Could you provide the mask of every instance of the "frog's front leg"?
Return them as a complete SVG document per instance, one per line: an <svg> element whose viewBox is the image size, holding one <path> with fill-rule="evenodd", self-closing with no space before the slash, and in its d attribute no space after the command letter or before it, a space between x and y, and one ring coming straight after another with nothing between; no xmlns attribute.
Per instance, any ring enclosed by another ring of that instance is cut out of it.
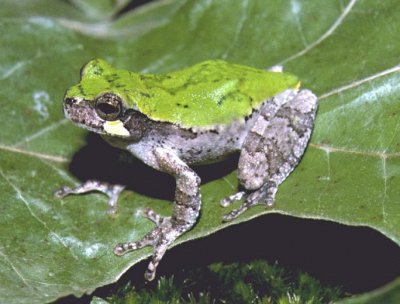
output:
<svg viewBox="0 0 400 304"><path fill-rule="evenodd" d="M238 167L238 178L245 191L237 193L228 198L221 201L221 206L229 206L232 202L244 198L243 204L237 209L224 216L224 221L232 220L252 206L259 204L273 205L278 187L296 166L300 160L307 146L313 128L317 105L317 98L310 90L297 91L293 90L287 90L266 103L262 108L243 144Z"/></svg>
<svg viewBox="0 0 400 304"><path fill-rule="evenodd" d="M105 194L109 197L108 206L109 204L108 214L115 214L117 210L117 202L120 194L125 188L125 186L116 184L116 185L111 184L106 182L102 182L97 180L89 180L81 184L76 187L72 188L64 186L54 192L54 195L58 198L62 198L68 195L75 194L79 194L86 193L94 191L98 191Z"/></svg>
<svg viewBox="0 0 400 304"><path fill-rule="evenodd" d="M154 250L152 259L148 266L145 276L147 280L154 280L157 267L168 247L171 244L180 236L188 230L194 225L199 214L201 205L200 192L199 194L200 179L194 171L174 153L166 149L158 148L154 153L159 169L174 176L176 180L175 202L172 217L162 217L150 209L145 210L144 215L155 223L157 226L139 241L119 244L115 247L114 252L117 255L122 255L128 252L147 246L153 246Z"/></svg>

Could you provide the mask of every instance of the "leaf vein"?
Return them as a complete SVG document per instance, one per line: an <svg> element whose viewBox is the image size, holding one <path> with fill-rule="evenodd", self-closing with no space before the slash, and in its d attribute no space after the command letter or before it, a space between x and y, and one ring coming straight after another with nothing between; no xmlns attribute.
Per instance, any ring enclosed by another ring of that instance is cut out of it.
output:
<svg viewBox="0 0 400 304"><path fill-rule="evenodd" d="M14 144L13 147L16 147L21 146L21 145L32 141L55 129L69 121L65 118L62 119L56 122L45 127L31 135L26 137L20 141Z"/></svg>
<svg viewBox="0 0 400 304"><path fill-rule="evenodd" d="M1 169L0 170L0 174L7 183L13 188L17 195L17 198L22 201L33 218L37 220L50 234L55 236L55 237L62 245L68 249L73 257L78 261L78 257L72 252L70 247L65 244L65 243L59 235L48 227L47 223L38 217L32 209L29 203L22 193L20 189L8 178L7 177Z"/></svg>
<svg viewBox="0 0 400 304"><path fill-rule="evenodd" d="M19 270L12 262L8 257L6 254L4 254L0 249L0 257L1 255L4 259L10 266L17 275L21 280L25 286L26 286L30 289L35 293L39 295L39 292L34 287L29 284L27 279L25 279L25 278Z"/></svg>
<svg viewBox="0 0 400 304"><path fill-rule="evenodd" d="M41 159L44 159L52 161L61 163L65 163L69 161L68 159L60 156L51 155L37 152L30 151L14 147L5 146L0 144L0 150L4 150L6 151L18 153L34 157Z"/></svg>
<svg viewBox="0 0 400 304"><path fill-rule="evenodd" d="M352 149L350 149L343 147L335 147L327 145L315 143L310 143L309 146L317 149L325 151L329 150L329 152L333 152L351 154L367 156L381 158L383 158L400 157L400 152L391 153L387 153L386 151L381 152L377 151L364 151Z"/></svg>
<svg viewBox="0 0 400 304"><path fill-rule="evenodd" d="M317 46L334 33L339 26L343 23L343 21L347 16L357 1L358 0L351 0L336 20L326 32L322 34L319 38L307 46L302 50L295 54L287 58L276 64L274 65L284 65L284 64L297 58L302 56L310 51Z"/></svg>
<svg viewBox="0 0 400 304"><path fill-rule="evenodd" d="M299 0L292 0L290 1L291 7L291 11L293 15L295 24L296 25L299 36L305 48L309 43L305 36L303 28L300 21L299 14L299 13L301 9L301 4L297 1Z"/></svg>
<svg viewBox="0 0 400 304"><path fill-rule="evenodd" d="M11 67L5 71L4 70L2 77L1 75L1 80L4 80L8 78L18 70L23 67L27 64L31 62L31 60L25 60L27 61L22 61L18 62Z"/></svg>
<svg viewBox="0 0 400 304"><path fill-rule="evenodd" d="M387 178L388 178L387 174L386 161L386 157L382 157L381 159L382 163L382 176L384 181L383 190L384 190L382 202L382 212L383 222L386 223L387 215L386 209L385 207L385 203L387 199Z"/></svg>
<svg viewBox="0 0 400 304"><path fill-rule="evenodd" d="M320 100L336 94L338 94L342 92L353 88L363 84L379 78L393 73L400 72L400 65L397 65L393 67L377 73L362 79L354 81L350 83L340 87L334 89L329 92L323 94L319 96Z"/></svg>
<svg viewBox="0 0 400 304"><path fill-rule="evenodd" d="M232 189L235 189L234 185L229 181L229 178L228 180L225 176L223 179Z"/></svg>
<svg viewBox="0 0 400 304"><path fill-rule="evenodd" d="M226 59L228 57L228 53L233 49L237 42L241 33L245 23L248 17L248 13L249 1L247 0L246 1L242 1L242 10L246 12L245 14L241 14L241 18L238 20L236 28L233 39L232 40L229 47L227 49L223 55L222 53L222 59Z"/></svg>
<svg viewBox="0 0 400 304"><path fill-rule="evenodd" d="M76 184L75 180L74 180L63 170L61 170L52 163L47 161L44 159L40 159L44 164L48 166L58 174L61 178L67 182L73 183Z"/></svg>

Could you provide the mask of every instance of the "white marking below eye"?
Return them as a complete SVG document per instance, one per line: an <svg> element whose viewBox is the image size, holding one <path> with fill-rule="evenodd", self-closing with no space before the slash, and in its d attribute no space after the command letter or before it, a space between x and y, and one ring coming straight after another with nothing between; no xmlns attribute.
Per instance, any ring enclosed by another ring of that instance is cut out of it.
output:
<svg viewBox="0 0 400 304"><path fill-rule="evenodd" d="M119 120L115 120L117 121L106 121L104 125L104 130L108 133L114 135L125 136L129 136L130 134L128 130L124 127L122 122Z"/></svg>

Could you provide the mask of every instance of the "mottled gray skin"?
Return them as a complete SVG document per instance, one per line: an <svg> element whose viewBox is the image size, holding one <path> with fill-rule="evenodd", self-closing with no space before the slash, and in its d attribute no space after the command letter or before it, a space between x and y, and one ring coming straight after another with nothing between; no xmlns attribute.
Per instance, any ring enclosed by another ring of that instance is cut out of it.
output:
<svg viewBox="0 0 400 304"><path fill-rule="evenodd" d="M153 246L154 253L145 275L148 280L154 279L156 268L169 245L194 225L198 217L201 205L201 200L199 190L200 178L188 165L198 164L216 161L236 151L241 151L238 167L238 179L244 190L221 201L221 206L227 206L236 200L245 199L241 206L224 217L224 221L232 220L252 206L259 204L273 205L278 187L298 163L306 147L312 131L317 107L317 99L313 93L307 90L287 90L264 103L259 110L255 110L251 116L227 125L209 128L185 129L169 123L153 121L133 110L126 115L123 126L132 134L128 140L113 136L107 136L102 128L104 121L97 116L96 111L86 100L67 99L64 104L65 115L77 124L101 134L110 144L129 151L143 162L157 170L170 174L176 178L176 189L173 213L171 217L161 217L149 208L144 211L144 215L155 223L156 227L139 241L118 244L113 252L118 255L147 246ZM89 181L73 189L64 187L56 192L57 197L97 190L110 196L110 212L115 212L118 195L124 188L120 185L113 186L95 181Z"/></svg>

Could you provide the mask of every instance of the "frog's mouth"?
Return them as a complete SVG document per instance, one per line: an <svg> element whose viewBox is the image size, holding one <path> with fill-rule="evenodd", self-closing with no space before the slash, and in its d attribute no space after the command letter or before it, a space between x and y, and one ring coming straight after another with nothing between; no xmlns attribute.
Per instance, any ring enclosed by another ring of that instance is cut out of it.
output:
<svg viewBox="0 0 400 304"><path fill-rule="evenodd" d="M99 118L94 108L88 100L77 98L65 98L64 100L63 109L65 117L81 127L100 134L105 134L104 126L105 122L104 120Z"/></svg>

